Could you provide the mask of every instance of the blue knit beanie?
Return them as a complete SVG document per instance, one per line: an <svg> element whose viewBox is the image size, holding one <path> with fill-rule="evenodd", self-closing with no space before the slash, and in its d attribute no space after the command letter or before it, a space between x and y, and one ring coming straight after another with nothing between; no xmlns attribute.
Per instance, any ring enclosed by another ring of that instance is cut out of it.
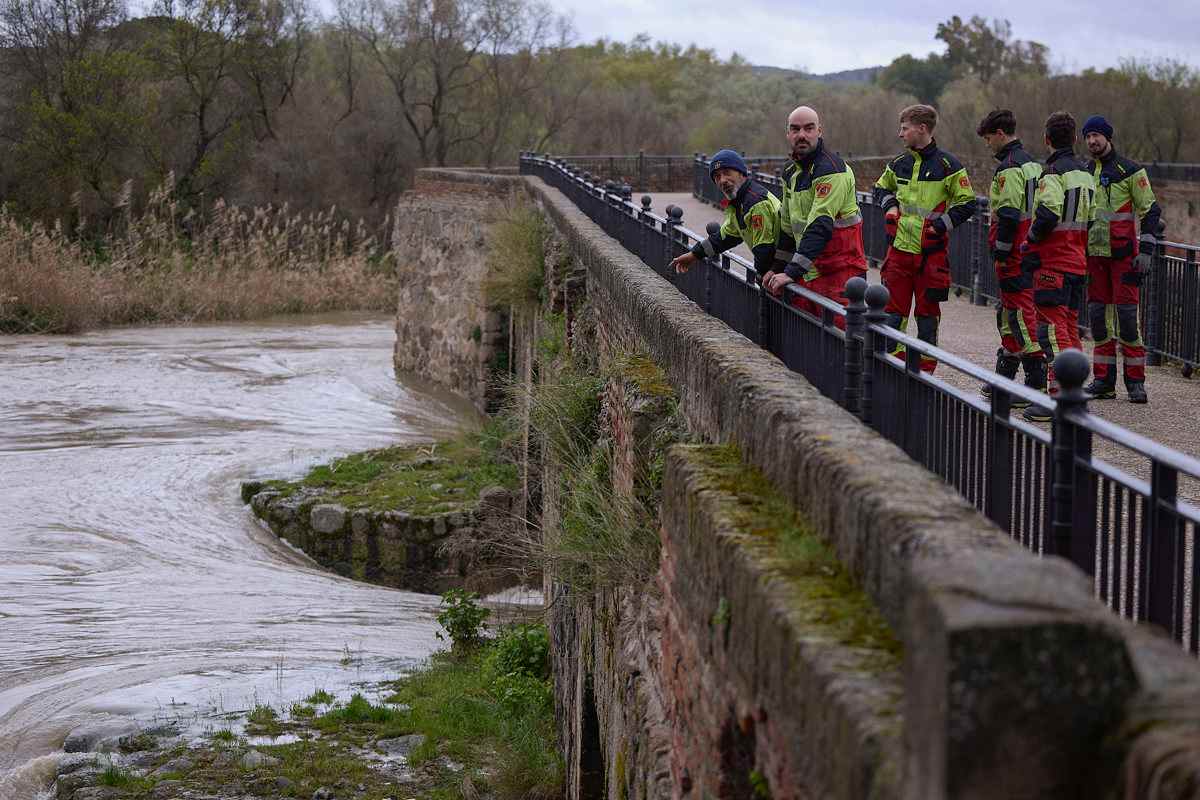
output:
<svg viewBox="0 0 1200 800"><path fill-rule="evenodd" d="M1087 133L1094 132L1099 133L1109 140L1113 140L1114 130L1111 124L1102 115L1091 115L1085 122L1082 128L1082 135L1086 137Z"/></svg>
<svg viewBox="0 0 1200 800"><path fill-rule="evenodd" d="M712 156L710 163L710 180L719 168L732 168L744 175L749 175L749 170L744 160L739 153L731 149L722 149Z"/></svg>

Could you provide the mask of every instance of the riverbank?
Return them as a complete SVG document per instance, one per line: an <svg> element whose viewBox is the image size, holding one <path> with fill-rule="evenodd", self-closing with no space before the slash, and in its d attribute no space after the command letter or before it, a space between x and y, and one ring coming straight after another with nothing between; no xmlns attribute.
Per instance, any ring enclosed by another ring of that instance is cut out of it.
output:
<svg viewBox="0 0 1200 800"><path fill-rule="evenodd" d="M387 682L363 685L348 697L337 697L321 688L285 708L262 704L183 724L168 722L106 736L80 731L68 737L67 748L88 750L69 754L58 763L54 800L281 800L296 798L320 800L379 800L415 797L439 799L488 797L509 800L561 797L562 765L554 744L547 633L541 624L511 621L496 638L465 645L464 613L477 619L472 633L478 637L486 610L460 597L447 600L441 619L454 643L454 651L437 653L423 669Z"/></svg>
<svg viewBox="0 0 1200 800"><path fill-rule="evenodd" d="M141 216L117 219L107 231L67 230L22 220L0 207L0 333L73 333L109 326L258 319L275 314L349 310L384 311L395 307L396 276L390 219L374 231L340 218L333 209L320 214L293 215L287 207L240 209L216 203L202 219L192 216L181 222L171 193L161 191Z"/></svg>

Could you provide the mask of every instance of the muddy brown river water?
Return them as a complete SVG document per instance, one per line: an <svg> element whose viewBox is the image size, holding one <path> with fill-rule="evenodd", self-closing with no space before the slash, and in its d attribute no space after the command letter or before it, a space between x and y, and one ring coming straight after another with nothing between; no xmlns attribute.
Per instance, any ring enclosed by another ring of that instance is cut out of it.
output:
<svg viewBox="0 0 1200 800"><path fill-rule="evenodd" d="M397 673L436 650L435 598L356 583L323 572L259 527L238 497L238 482L255 476L293 476L338 454L449 433L471 417L450 398L395 379L390 361L394 335L389 319L356 315L323 315L247 324L114 330L69 337L0 337L0 799L29 800L45 785L65 735L78 725L113 715L148 720L201 721L214 712L289 703L319 688L337 692Z"/></svg>

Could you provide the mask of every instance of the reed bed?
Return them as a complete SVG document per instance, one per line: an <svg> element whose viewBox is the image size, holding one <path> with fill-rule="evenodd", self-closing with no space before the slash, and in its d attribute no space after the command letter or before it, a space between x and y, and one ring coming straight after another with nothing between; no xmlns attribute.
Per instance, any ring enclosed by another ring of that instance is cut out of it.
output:
<svg viewBox="0 0 1200 800"><path fill-rule="evenodd" d="M239 209L218 200L202 213L180 211L170 179L150 197L143 212L134 216L125 191L119 211L102 230L31 223L0 207L0 333L70 333L104 326L248 319L278 314L346 310L391 310L395 303L396 278L391 248L391 215L374 231L364 223L340 219L336 207L320 213L296 214L286 206Z"/></svg>

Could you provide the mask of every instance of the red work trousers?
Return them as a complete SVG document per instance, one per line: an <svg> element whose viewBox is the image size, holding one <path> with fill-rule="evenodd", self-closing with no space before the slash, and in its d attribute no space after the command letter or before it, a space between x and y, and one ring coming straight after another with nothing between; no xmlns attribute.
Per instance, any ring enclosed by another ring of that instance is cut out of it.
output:
<svg viewBox="0 0 1200 800"><path fill-rule="evenodd" d="M996 261L995 266L1000 292L1000 306L997 312L997 327L1000 334L1002 347L1009 354L1015 356L1037 356L1041 354L1041 349L1037 336L1038 325L1036 308L1033 299L1032 278L1022 273L1017 257L1013 256L1006 262Z"/></svg>
<svg viewBox="0 0 1200 800"><path fill-rule="evenodd" d="M797 285L840 304L844 307L848 305L848 300L845 294L845 285L853 277L865 277L866 268L854 265L832 266L821 265L819 274L811 280L797 280ZM793 294L790 304L820 319L822 315L822 308L815 303ZM840 315L835 318L835 326L841 330L845 330L845 317Z"/></svg>
<svg viewBox="0 0 1200 800"><path fill-rule="evenodd" d="M1134 266L1132 256L1119 259L1089 256L1087 260L1088 268L1088 309L1089 323L1095 344L1093 356L1093 375L1097 380L1115 385L1118 341L1123 361L1125 382L1143 382L1145 378L1146 353L1138 325L1138 308L1142 276Z"/></svg>
<svg viewBox="0 0 1200 800"><path fill-rule="evenodd" d="M1083 298L1086 279L1084 275L1064 272L1051 268L1042 267L1033 272L1033 296L1038 318L1038 337L1041 348L1048 362L1048 382L1050 395L1057 396L1059 388L1054 372L1053 359L1063 350L1072 348L1082 350L1078 329L1078 307Z"/></svg>
<svg viewBox="0 0 1200 800"><path fill-rule="evenodd" d="M936 346L941 313L939 304L949 298L950 274L946 249L927 254L913 254L889 247L882 271L882 282L889 289L890 297L886 310L889 325L906 331L909 316L914 310L917 324L917 338ZM920 369L931 374L938 363L933 359L922 355ZM904 347L897 347L892 353L900 358L905 358Z"/></svg>

